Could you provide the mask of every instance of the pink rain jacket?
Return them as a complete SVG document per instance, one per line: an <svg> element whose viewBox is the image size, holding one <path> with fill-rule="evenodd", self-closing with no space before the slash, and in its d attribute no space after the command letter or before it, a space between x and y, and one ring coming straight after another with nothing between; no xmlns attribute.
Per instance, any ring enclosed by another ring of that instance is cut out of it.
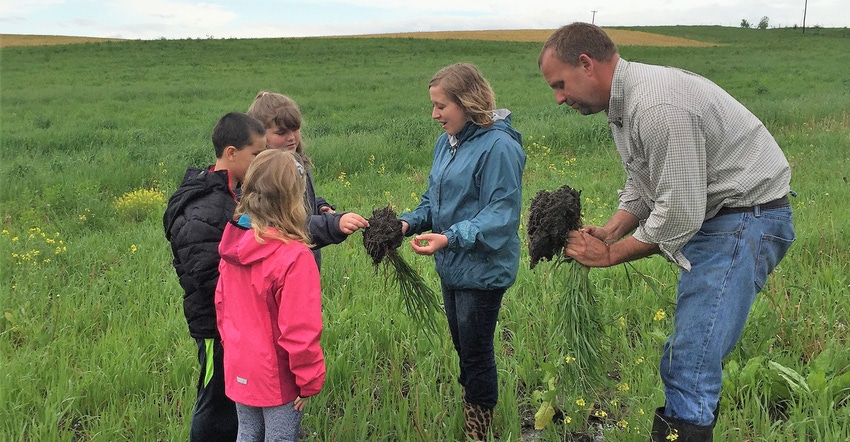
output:
<svg viewBox="0 0 850 442"><path fill-rule="evenodd" d="M324 382L326 369L320 342L322 328L320 276L313 254L304 244L292 240L287 243L274 239L267 239L265 244L257 243L253 231L230 221L225 228L219 249L222 258L219 267L220 275L215 296L217 323L224 349L225 393L235 402L256 407L278 406L294 401L297 396L308 397L318 394Z"/></svg>

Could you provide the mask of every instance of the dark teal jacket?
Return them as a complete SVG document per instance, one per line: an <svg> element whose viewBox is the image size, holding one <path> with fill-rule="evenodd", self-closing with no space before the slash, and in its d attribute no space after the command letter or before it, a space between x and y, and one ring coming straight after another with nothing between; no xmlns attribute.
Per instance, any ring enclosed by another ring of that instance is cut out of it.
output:
<svg viewBox="0 0 850 442"><path fill-rule="evenodd" d="M429 176L429 184L418 206L413 211L404 213L399 217L410 225L407 236L428 231L445 234L449 240L449 246L435 253L435 266L443 284L452 289L478 289L491 290L511 287L516 278L520 253L519 227L522 201L521 184L526 157L522 148L521 135L510 126L510 111L499 109L496 121L489 129L468 123L455 138L457 142L453 147L449 135L444 133L436 142L432 167Z"/></svg>

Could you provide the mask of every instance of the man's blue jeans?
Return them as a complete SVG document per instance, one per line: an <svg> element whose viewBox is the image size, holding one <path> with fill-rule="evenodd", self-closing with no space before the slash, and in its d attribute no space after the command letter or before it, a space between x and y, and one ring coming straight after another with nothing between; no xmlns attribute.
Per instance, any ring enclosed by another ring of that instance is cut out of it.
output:
<svg viewBox="0 0 850 442"><path fill-rule="evenodd" d="M740 337L756 295L762 288L768 276L785 255L795 238L791 210L788 206L778 208L718 216L704 222L700 231L681 249L692 265L691 271L682 271L679 280L673 332L665 344L660 366L666 399L664 415L705 427L712 424L720 393L722 372L722 359L731 352Z"/></svg>
<svg viewBox="0 0 850 442"><path fill-rule="evenodd" d="M460 289L452 289L443 285L442 289L446 313L453 344L459 357L460 369L459 383L465 388L466 402L491 409L495 407L498 399L498 385L494 349L494 334L502 299L506 289L488 290Z"/></svg>

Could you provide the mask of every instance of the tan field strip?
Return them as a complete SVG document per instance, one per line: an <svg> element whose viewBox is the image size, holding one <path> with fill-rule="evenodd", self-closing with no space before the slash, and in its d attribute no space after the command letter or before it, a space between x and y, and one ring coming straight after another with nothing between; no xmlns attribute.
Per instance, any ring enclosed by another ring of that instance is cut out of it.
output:
<svg viewBox="0 0 850 442"><path fill-rule="evenodd" d="M394 33L388 34L353 35L348 37L364 38L377 37L412 38L439 39L459 39L509 41L520 42L539 42L543 44L555 29L543 29L541 30L502 30L468 31L428 32ZM716 44L640 31L613 29L605 29L605 31L618 46L716 46Z"/></svg>
<svg viewBox="0 0 850 442"><path fill-rule="evenodd" d="M34 46L55 45L81 43L94 42L115 41L119 41L123 39L100 38L90 37L57 36L41 35L0 34L0 47L25 46Z"/></svg>
<svg viewBox="0 0 850 442"><path fill-rule="evenodd" d="M504 30L470 31L420 32L377 34L344 36L338 38L413 38L436 39L464 39L527 42L544 42L554 30ZM715 44L686 39L639 31L612 29L604 29L618 46L715 46ZM0 47L49 45L112 41L119 41L122 39L58 36L6 34L0 34Z"/></svg>

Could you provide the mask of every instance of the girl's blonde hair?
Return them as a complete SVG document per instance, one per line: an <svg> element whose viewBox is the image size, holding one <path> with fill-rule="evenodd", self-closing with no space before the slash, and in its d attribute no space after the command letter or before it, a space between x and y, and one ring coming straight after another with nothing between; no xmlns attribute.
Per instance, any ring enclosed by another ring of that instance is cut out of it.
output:
<svg viewBox="0 0 850 442"><path fill-rule="evenodd" d="M265 91L259 91L246 113L251 116L261 121L267 129L276 126L280 128L292 131L300 130L303 122L300 108L294 100L283 94ZM311 165L311 160L306 156L303 138L296 147L295 151L301 163Z"/></svg>
<svg viewBox="0 0 850 442"><path fill-rule="evenodd" d="M263 238L277 239L286 242L293 240L301 242L310 247L312 246L308 228L308 214L304 198L306 184L303 167L298 163L294 154L288 150L268 149L257 155L248 168L242 188L242 196L234 214L237 218L243 214L249 214L257 242L264 243Z"/></svg>
<svg viewBox="0 0 850 442"><path fill-rule="evenodd" d="M439 86L447 96L461 106L472 122L478 126L489 127L493 124L493 112L496 106L495 101L495 94L488 81L484 79L477 67L472 64L461 62L445 67L437 72L429 82L429 89L434 86Z"/></svg>

